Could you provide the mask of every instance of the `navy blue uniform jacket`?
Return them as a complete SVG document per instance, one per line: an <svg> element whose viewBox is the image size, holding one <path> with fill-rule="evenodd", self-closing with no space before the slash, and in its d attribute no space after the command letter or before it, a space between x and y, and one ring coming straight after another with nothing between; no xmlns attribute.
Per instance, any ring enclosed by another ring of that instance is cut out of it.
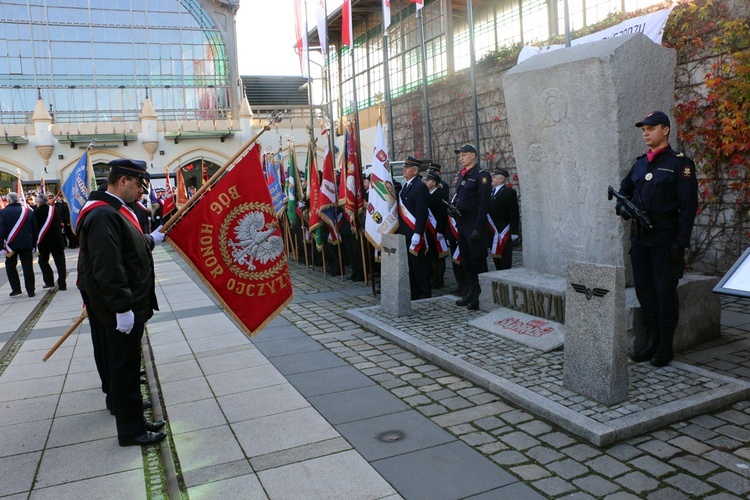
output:
<svg viewBox="0 0 750 500"><path fill-rule="evenodd" d="M23 226L19 230L16 236L10 246L11 250L16 251L35 248L38 237L38 228L33 210L28 213ZM7 240L9 235L22 213L22 207L20 203L13 203L6 206L6 208L0 211L0 246L2 246L2 242Z"/></svg>

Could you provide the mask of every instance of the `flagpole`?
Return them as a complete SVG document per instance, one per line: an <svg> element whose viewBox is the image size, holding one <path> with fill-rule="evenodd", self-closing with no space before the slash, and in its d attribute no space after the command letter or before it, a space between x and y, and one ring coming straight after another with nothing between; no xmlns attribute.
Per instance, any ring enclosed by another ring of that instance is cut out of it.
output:
<svg viewBox="0 0 750 500"><path fill-rule="evenodd" d="M393 112L391 95L390 78L388 44L388 37L387 28L385 25L385 12L383 12L384 23L383 36L383 51L385 92L388 111L388 123L389 145L390 152L389 159L395 152L395 146L394 133L392 121Z"/></svg>
<svg viewBox="0 0 750 500"><path fill-rule="evenodd" d="M263 133L270 130L272 124L270 123L263 126L259 132L252 138L227 162L212 175L207 182L203 183L193 196L181 207L175 213L166 223L164 223L159 231L165 234L193 204L199 200L203 193L209 189L211 185L215 183L235 162L235 161L253 145Z"/></svg>
<svg viewBox="0 0 750 500"><path fill-rule="evenodd" d="M78 327L88 315L87 314L87 310L84 308L80 316L79 317L50 349L43 358L43 361L46 362L66 340Z"/></svg>
<svg viewBox="0 0 750 500"><path fill-rule="evenodd" d="M310 128L311 140L314 135L314 122L313 103L312 80L310 61L310 56L309 37L306 44L307 59L308 87L308 94L310 113ZM305 0L305 32L304 36L308 38L308 22L307 3Z"/></svg>
<svg viewBox="0 0 750 500"><path fill-rule="evenodd" d="M470 68L474 121L474 145L477 152L477 158L479 158L479 152L480 148L479 139L479 126L478 103L477 93L476 70L476 63L474 39L474 30L472 6L472 0L467 0L467 16L469 32L470 52Z"/></svg>
<svg viewBox="0 0 750 500"><path fill-rule="evenodd" d="M433 158L432 151L431 134L430 113L427 84L428 86L427 75L426 50L424 36L424 26L423 9L417 7L416 15L419 20L419 32L421 48L422 62L422 74L423 96L424 107L425 127L427 147L427 153L429 158Z"/></svg>

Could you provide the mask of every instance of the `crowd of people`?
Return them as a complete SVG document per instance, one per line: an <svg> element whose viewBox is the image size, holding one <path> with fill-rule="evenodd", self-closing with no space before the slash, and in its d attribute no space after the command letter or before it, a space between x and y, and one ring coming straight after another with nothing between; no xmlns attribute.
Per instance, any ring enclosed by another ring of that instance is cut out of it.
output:
<svg viewBox="0 0 750 500"><path fill-rule="evenodd" d="M76 228L71 227L70 210L62 196L42 195L22 201L18 192L6 195L7 206L0 211L0 235L11 297L23 295L16 262L21 261L27 295L35 297L33 257L37 253L45 288L67 289L64 248L78 248L78 286L84 302L91 327L95 361L105 395L105 405L115 417L120 446L156 444L164 439L164 421L149 422L142 413L151 403L142 400L140 388L141 341L146 323L157 308L152 249L163 241L161 203L153 211L147 207L150 177L143 160L120 159L111 161L108 179L91 195L79 215ZM445 259L451 258L458 287L451 292L459 296L455 303L470 310L479 309L479 274L488 272L488 254L492 257L497 270L511 269L513 246L521 243L518 195L508 183L511 174L503 168L481 169L475 146L466 144L454 150L461 168L453 178L453 191L441 177L441 165L409 156L403 164L403 184L395 183L399 214L399 233L405 237L412 300L430 298L434 289L444 287ZM688 247L697 210L697 183L694 162L669 146L670 121L666 114L656 111L637 123L648 148L621 182L619 193L646 215L646 220L619 200L615 213L626 219L641 217L632 224L630 253L637 297L640 303L647 335L645 343L634 350L630 359L659 367L669 364L673 358L672 343L679 315L676 286L683 273L685 252ZM357 235L343 218L340 234L353 281L364 280L366 268ZM335 259L336 252L328 251L330 275L343 274L343 259ZM327 254L309 246L296 249L314 263ZM290 230L298 244L306 245L300 221ZM51 256L57 271L57 282L49 262ZM364 194L366 202L369 185L365 179Z"/></svg>

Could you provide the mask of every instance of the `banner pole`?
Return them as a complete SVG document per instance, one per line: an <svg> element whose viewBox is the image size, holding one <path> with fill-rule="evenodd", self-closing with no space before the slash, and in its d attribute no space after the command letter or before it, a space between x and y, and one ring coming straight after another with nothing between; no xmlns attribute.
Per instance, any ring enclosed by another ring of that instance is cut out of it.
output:
<svg viewBox="0 0 750 500"><path fill-rule="evenodd" d="M78 327L88 315L86 309L84 308L80 316L69 328L53 346L46 354L43 358L45 362L49 359L64 342Z"/></svg>
<svg viewBox="0 0 750 500"><path fill-rule="evenodd" d="M209 189L229 168L238 158L254 144L263 133L271 129L270 123L263 126L261 130L252 138L228 161L205 183L201 186L191 198L181 207L175 213L166 223L164 223L159 231L165 234L193 204L199 200L203 193Z"/></svg>

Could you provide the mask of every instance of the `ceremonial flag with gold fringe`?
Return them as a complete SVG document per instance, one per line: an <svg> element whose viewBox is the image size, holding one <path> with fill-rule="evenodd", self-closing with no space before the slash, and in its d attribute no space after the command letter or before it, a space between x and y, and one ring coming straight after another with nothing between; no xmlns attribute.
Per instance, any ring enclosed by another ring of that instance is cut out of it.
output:
<svg viewBox="0 0 750 500"><path fill-rule="evenodd" d="M167 240L186 260L249 336L255 334L283 310L293 297L292 285L288 270L282 235L265 179L260 159L260 145L248 149L237 158L226 174L213 185L167 233Z"/></svg>
<svg viewBox="0 0 750 500"><path fill-rule="evenodd" d="M188 201L188 196L183 174L182 172L182 168L178 168L176 175L176 202L178 206L182 206L184 204Z"/></svg>
<svg viewBox="0 0 750 500"><path fill-rule="evenodd" d="M342 173L342 182L345 186L344 191L344 213L350 223L353 233L357 234L362 225L359 218L360 213L362 213L364 207L363 202L361 165L358 153L356 137L353 123L351 123L347 136L346 142L347 148L346 158L347 156L346 171Z"/></svg>
<svg viewBox="0 0 750 500"><path fill-rule="evenodd" d="M169 173L168 168L165 179L166 188L165 186L165 194L163 206L163 215L167 216L166 215L176 208L175 201L174 192L171 186Z"/></svg>
<svg viewBox="0 0 750 500"><path fill-rule="evenodd" d="M308 145L308 161L307 165L309 196L309 211L308 226L309 230L318 250L322 248L325 236L324 234L325 224L320 215L321 200L320 193L320 177L316 162L316 156L312 145Z"/></svg>
<svg viewBox="0 0 750 500"><path fill-rule="evenodd" d="M326 143L322 176L322 181L320 187L320 205L319 209L320 217L328 226L329 232L329 242L333 244L338 244L340 239L338 232L336 210L338 203L336 191L334 166L333 157L327 141Z"/></svg>

